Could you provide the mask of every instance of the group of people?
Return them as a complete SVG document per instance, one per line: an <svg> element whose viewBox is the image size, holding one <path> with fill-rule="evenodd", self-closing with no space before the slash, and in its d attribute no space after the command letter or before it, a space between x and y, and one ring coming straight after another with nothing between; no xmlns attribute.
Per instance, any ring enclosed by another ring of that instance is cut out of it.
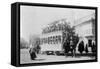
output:
<svg viewBox="0 0 100 69"><path fill-rule="evenodd" d="M76 47L78 47L78 49L77 49L80 54L82 55L85 50L86 55L87 54L89 53L89 48L91 48L91 50L92 54L96 54L96 48L95 43L91 41L92 42L87 42L89 43L85 44L84 41L81 41L79 44L78 42L74 43L76 42L72 40L68 41L68 39L65 43L64 41L63 47L65 56L66 56L70 53L68 52L71 52L72 57L75 56L76 52Z"/></svg>
<svg viewBox="0 0 100 69"><path fill-rule="evenodd" d="M72 41L74 40L67 40L63 43L63 47L65 56L67 56L69 53L70 51L73 58L76 54L76 47L78 47L78 49L77 49L80 53L82 56L83 52L84 50L87 55L89 51L89 47L90 47L93 54L96 54L96 46L94 42L89 42L86 44L85 45L84 41L79 42L78 40ZM40 46L38 44L36 47L32 46L29 50L31 60L35 60L35 57L36 59L38 52L39 54L40 48Z"/></svg>
<svg viewBox="0 0 100 69"><path fill-rule="evenodd" d="M92 42L92 39L91 41L87 41L89 42L85 44L83 41L80 42L78 47L78 51L82 54L83 52L84 50L87 55L90 51L92 54L96 54L96 47L95 42ZM89 50L90 47L91 50Z"/></svg>
<svg viewBox="0 0 100 69"><path fill-rule="evenodd" d="M36 59L38 52L39 54L40 48L40 46L38 44L36 47L32 46L31 47L29 50L31 60L35 60L35 57Z"/></svg>
<svg viewBox="0 0 100 69"><path fill-rule="evenodd" d="M75 45L73 41L66 41L66 43L65 41L63 45L64 53L66 56L69 52L70 51L72 55L72 58L75 54Z"/></svg>

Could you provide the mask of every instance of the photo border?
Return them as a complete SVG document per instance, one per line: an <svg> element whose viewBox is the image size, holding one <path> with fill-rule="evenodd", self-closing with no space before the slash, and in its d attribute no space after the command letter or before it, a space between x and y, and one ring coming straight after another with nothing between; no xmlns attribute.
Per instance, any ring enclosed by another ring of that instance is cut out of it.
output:
<svg viewBox="0 0 100 69"><path fill-rule="evenodd" d="M37 66L42 65L47 65L62 64L76 63L80 63L93 62L97 62L98 60L97 56L98 58L98 52L97 37L97 33L98 35L97 30L98 32L97 28L98 24L97 26L97 18L98 20L97 16L98 14L97 13L98 9L97 11L98 8L97 7L87 6L78 6L74 5L76 6L72 5L65 5L51 4L36 3L31 3L21 2L17 2L12 4L13 5L15 5L15 9L16 11L15 12L11 11L15 14L13 14L14 16L12 17L17 17L15 19L16 23L15 21L16 25L15 28L16 26L16 35L14 35L16 38L16 46L14 50L16 51L15 54L16 54L15 65L13 61L13 63L10 63L15 66L19 66L17 67L22 66L36 66L39 65ZM32 63L20 64L20 6L35 6L48 7L63 8L67 8L80 9L84 9L95 10L95 15L96 13L95 18L96 19L95 21L96 25L95 23L95 30L96 44L97 47L96 58L95 60L83 60L69 61L64 61L54 62L50 62L36 63ZM12 58L11 61L13 58L12 56Z"/></svg>

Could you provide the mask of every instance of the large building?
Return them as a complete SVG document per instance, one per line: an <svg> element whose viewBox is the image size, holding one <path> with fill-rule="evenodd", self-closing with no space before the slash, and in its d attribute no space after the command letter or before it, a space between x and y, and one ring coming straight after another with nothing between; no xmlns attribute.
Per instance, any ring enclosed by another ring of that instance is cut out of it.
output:
<svg viewBox="0 0 100 69"><path fill-rule="evenodd" d="M75 30L75 31L79 36L81 38L86 38L87 40L91 40L95 41L95 14L90 14L92 15L88 15L79 19L75 21L75 26L74 24Z"/></svg>
<svg viewBox="0 0 100 69"><path fill-rule="evenodd" d="M84 41L85 45L84 46L86 46L86 44L90 43L95 42L95 14L90 14L92 15L88 15L79 19L75 21L75 26L74 24L76 34L78 34L78 35L80 39L79 38L79 43L82 41ZM78 49L78 45L77 43L76 51L79 52L77 51ZM89 49L90 53L91 51L91 46Z"/></svg>
<svg viewBox="0 0 100 69"><path fill-rule="evenodd" d="M71 25L69 21L66 19L61 19L63 20L53 21L55 22L48 24L50 25L46 25L48 26L44 28L40 37L40 44L42 53L44 51L54 51L52 52L58 51L62 52L63 51L63 47L64 37L68 37L65 35L64 34L64 33L68 33L69 32L64 32L64 31L68 25L70 26ZM81 40L83 40L85 44L89 41L95 41L95 14L90 14L92 15L88 15L77 20L76 19L74 24L75 25L73 25L75 29L75 33L79 36L79 42L78 42L79 44ZM77 46L76 50L77 52L78 48ZM78 47L78 44L77 45Z"/></svg>
<svg viewBox="0 0 100 69"><path fill-rule="evenodd" d="M40 37L40 41L41 39L40 44L41 48L41 52L51 51L52 52L56 52L57 51L62 52L63 50L63 43L62 45L63 41L63 32L66 26L68 26L69 22L65 19L60 19L62 20L54 21L55 22L48 24L50 25L46 25L48 26L44 28Z"/></svg>

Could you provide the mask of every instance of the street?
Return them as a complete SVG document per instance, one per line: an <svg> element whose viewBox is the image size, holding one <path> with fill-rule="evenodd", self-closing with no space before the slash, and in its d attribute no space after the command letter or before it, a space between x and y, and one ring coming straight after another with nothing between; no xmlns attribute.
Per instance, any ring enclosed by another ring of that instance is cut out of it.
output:
<svg viewBox="0 0 100 69"><path fill-rule="evenodd" d="M35 60L31 60L30 57L30 55L28 49L21 49L20 60L21 65L22 64L29 63L36 63L49 62L53 62L66 61L70 61L83 60L89 60L94 59L96 58L84 56L80 57L76 57L66 56L68 57L63 56L49 55L45 55L37 54L37 58Z"/></svg>

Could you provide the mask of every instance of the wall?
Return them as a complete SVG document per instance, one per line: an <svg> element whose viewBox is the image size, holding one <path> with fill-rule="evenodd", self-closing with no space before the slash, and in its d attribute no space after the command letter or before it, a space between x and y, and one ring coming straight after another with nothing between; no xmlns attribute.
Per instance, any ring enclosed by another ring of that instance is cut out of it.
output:
<svg viewBox="0 0 100 69"><path fill-rule="evenodd" d="M80 37L85 36L92 36L92 23L88 22L88 23L81 25L80 25L76 27L75 26L76 32Z"/></svg>
<svg viewBox="0 0 100 69"><path fill-rule="evenodd" d="M24 2L24 1L27 2L43 3L58 4L72 5L76 5L91 6L97 6L99 11L98 12L100 12L100 0L1 0L0 3L0 69L16 69L18 68L15 67L10 65L10 60L11 56L10 58L11 53L10 55L11 51L10 53L11 49L11 33L10 35L11 31L11 24L10 26L11 22L11 8L10 4L17 1ZM70 64L55 65L41 66L37 66L33 67L35 66L27 67L23 67L17 69L20 69L99 69L100 65L100 54L99 55L99 62L90 63L86 63ZM100 49L100 43L98 40L98 49ZM98 13L98 16L100 20L100 14ZM98 22L98 26L100 26L100 22L99 24L100 21ZM98 32L98 35L100 35L100 32ZM100 52L100 50L98 50L99 54ZM100 27L97 28L100 29ZM97 37L100 38L100 36Z"/></svg>
<svg viewBox="0 0 100 69"><path fill-rule="evenodd" d="M84 37L89 36L93 36L93 32L92 34L93 30L93 26L94 28L92 18L94 18L95 20L95 18L94 14L90 14L92 15L88 15L82 18L79 18L79 19L75 21L75 29L77 34L81 37L83 36ZM94 31L95 31L95 30L94 29Z"/></svg>

